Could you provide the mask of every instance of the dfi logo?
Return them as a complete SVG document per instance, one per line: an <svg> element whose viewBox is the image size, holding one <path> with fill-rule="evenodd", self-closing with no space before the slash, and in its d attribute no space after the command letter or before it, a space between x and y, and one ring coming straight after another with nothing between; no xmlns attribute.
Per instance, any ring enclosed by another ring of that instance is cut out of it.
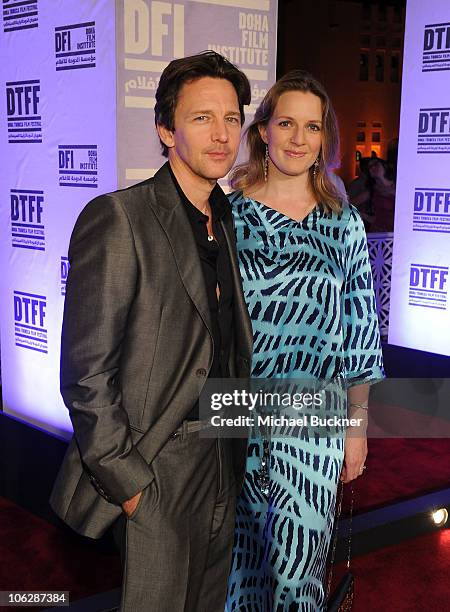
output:
<svg viewBox="0 0 450 612"><path fill-rule="evenodd" d="M61 288L61 295L64 296L66 295L66 287L70 266L69 262L68 257L62 255L60 265Z"/></svg>
<svg viewBox="0 0 450 612"><path fill-rule="evenodd" d="M74 169L74 155L73 150L67 149L59 149L59 169Z"/></svg>
<svg viewBox="0 0 450 612"><path fill-rule="evenodd" d="M60 267L61 275L61 279L62 281L66 281L69 273L70 265L68 259L62 256L61 261Z"/></svg>
<svg viewBox="0 0 450 612"><path fill-rule="evenodd" d="M143 0L125 0L124 7L125 53L140 55L148 52L153 56L163 56L163 47L164 39L170 38L172 49L167 51L166 55L173 54L174 58L184 57L184 5L170 2L147 2ZM169 26L167 22L167 16L171 16L171 31L169 35Z"/></svg>
<svg viewBox="0 0 450 612"><path fill-rule="evenodd" d="M57 53L62 52L66 52L71 51L71 30L66 30L64 31L59 31L55 32L55 52Z"/></svg>

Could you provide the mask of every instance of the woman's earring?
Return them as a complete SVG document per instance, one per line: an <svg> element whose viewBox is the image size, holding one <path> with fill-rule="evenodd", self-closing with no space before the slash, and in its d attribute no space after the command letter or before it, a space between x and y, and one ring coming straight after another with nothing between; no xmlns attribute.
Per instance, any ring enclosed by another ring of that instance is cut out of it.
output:
<svg viewBox="0 0 450 612"><path fill-rule="evenodd" d="M316 158L316 159L313 165L313 177L316 178L320 162L319 163L319 158Z"/></svg>
<svg viewBox="0 0 450 612"><path fill-rule="evenodd" d="M269 154L268 145L266 144L265 152L264 167L264 181L267 182L268 178L269 158Z"/></svg>

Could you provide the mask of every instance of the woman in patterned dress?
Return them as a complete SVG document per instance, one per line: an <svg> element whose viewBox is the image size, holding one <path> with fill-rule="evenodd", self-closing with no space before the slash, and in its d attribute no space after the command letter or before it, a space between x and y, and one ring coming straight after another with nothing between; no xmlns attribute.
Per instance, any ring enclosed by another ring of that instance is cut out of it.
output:
<svg viewBox="0 0 450 612"><path fill-rule="evenodd" d="M337 160L339 143L336 118L328 97L322 86L307 73L297 70L284 75L269 91L260 105L247 132L248 162L236 168L232 177L234 192L230 194L236 230L238 255L245 296L253 327L254 345L252 376L259 378L305 378L333 380L340 377L345 381L348 415L366 421L369 384L383 377L379 334L364 227L357 210L347 202L332 175ZM250 437L245 484L238 502L232 568L229 580L227 612L310 612L327 608L324 584L326 559L330 542L338 481L348 482L362 474L367 451L365 425L361 425L357 435L319 436L309 432L298 437L263 439L256 434ZM263 446L268 454L268 481L265 488L261 478Z"/></svg>

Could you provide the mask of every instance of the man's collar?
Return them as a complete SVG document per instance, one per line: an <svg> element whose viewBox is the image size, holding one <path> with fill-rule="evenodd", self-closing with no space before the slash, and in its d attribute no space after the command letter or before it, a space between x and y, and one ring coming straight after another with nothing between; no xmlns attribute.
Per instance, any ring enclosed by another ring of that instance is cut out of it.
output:
<svg viewBox="0 0 450 612"><path fill-rule="evenodd" d="M222 218L230 208L230 206L227 197L217 182L209 197L209 202L213 210L214 219L218 220ZM173 182L181 199L185 205L192 206L198 211L199 215L205 216L187 197L176 178L172 168L169 162L166 162Z"/></svg>
<svg viewBox="0 0 450 612"><path fill-rule="evenodd" d="M217 182L211 193L209 200L210 203L213 208L215 217L218 220L223 218L227 212L231 210L230 204L224 192Z"/></svg>

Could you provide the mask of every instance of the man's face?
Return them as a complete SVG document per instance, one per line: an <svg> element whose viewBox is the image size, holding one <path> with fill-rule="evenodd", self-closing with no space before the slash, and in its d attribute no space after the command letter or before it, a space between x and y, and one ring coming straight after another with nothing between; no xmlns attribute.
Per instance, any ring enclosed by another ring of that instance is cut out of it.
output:
<svg viewBox="0 0 450 612"><path fill-rule="evenodd" d="M236 92L232 84L226 79L204 77L184 84L180 90L174 116L175 130L172 132L158 125L159 134L169 149L169 159L172 165L182 171L200 178L214 181L226 175L234 164L239 148L241 126L239 106Z"/></svg>

